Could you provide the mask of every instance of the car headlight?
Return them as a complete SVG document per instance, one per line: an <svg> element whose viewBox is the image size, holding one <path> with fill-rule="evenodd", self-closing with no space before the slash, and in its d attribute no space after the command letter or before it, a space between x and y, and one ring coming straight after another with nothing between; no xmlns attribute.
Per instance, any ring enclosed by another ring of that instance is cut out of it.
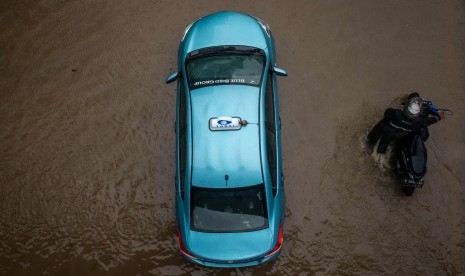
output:
<svg viewBox="0 0 465 276"><path fill-rule="evenodd" d="M271 36L271 32L270 27L266 22L257 17L254 17L258 22L261 26L268 36Z"/></svg>
<svg viewBox="0 0 465 276"><path fill-rule="evenodd" d="M194 23L194 22L190 24L186 27L186 28L182 37L181 42L184 40L188 32Z"/></svg>

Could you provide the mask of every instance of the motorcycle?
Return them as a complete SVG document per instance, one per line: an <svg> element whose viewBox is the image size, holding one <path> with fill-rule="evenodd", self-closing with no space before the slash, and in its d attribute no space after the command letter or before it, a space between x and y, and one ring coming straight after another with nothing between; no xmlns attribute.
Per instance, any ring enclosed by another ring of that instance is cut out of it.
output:
<svg viewBox="0 0 465 276"><path fill-rule="evenodd" d="M410 133L401 139L396 143L395 160L395 172L401 180L402 190L406 196L411 196L416 188L422 188L424 184L424 177L427 171L427 150L425 146L425 143L429 136L429 132L427 127L424 127ZM452 111L445 109L439 109L429 101L423 101L421 116L427 117L430 113L439 117L439 113L443 113L447 115L453 115Z"/></svg>

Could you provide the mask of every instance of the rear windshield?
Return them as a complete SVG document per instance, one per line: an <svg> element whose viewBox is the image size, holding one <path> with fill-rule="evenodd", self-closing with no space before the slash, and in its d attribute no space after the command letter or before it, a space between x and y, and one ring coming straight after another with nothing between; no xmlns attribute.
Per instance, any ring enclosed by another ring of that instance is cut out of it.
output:
<svg viewBox="0 0 465 276"><path fill-rule="evenodd" d="M263 184L241 188L216 189L192 187L191 210L191 229L204 232L238 232L259 230L268 227L265 193Z"/></svg>
<svg viewBox="0 0 465 276"><path fill-rule="evenodd" d="M232 54L224 54L218 55L206 56L192 59L187 62L187 71L190 89L193 89L205 86L215 85L232 84L259 86L260 84L265 62L264 56L260 55Z"/></svg>

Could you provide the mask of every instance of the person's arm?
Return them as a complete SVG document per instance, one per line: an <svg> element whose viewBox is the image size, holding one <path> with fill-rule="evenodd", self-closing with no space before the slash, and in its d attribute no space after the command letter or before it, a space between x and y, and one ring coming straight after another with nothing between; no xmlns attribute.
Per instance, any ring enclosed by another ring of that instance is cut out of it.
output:
<svg viewBox="0 0 465 276"><path fill-rule="evenodd" d="M428 126L433 124L445 118L445 116L444 112L440 112L439 115L435 115L424 118L422 123L423 127L428 127Z"/></svg>
<svg viewBox="0 0 465 276"><path fill-rule="evenodd" d="M445 119L446 118L446 114L444 112L440 112L439 114L440 120Z"/></svg>
<svg viewBox="0 0 465 276"><path fill-rule="evenodd" d="M388 120L390 120L392 118L394 110L393 108L387 108L384 113L384 115L383 119Z"/></svg>

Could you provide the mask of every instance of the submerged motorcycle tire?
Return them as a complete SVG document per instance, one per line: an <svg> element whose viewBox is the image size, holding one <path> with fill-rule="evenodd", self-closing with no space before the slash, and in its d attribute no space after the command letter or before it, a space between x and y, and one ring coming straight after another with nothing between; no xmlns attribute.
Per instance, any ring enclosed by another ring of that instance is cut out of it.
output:
<svg viewBox="0 0 465 276"><path fill-rule="evenodd" d="M404 186L403 185L402 190L406 196L411 196L413 193L415 189L415 187L408 186Z"/></svg>

